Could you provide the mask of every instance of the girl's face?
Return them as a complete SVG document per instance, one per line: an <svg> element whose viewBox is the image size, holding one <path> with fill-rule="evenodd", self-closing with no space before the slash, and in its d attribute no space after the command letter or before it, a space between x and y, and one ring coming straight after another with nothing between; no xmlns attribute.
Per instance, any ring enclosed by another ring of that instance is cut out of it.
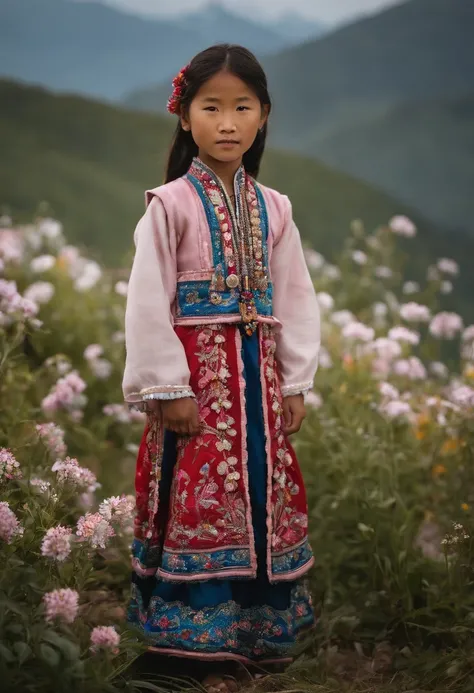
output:
<svg viewBox="0 0 474 693"><path fill-rule="evenodd" d="M255 139L258 131L264 124L268 115L268 106L262 106L259 99L250 87L238 77L226 71L221 71L203 84L190 105L189 113L181 118L182 127L187 131L191 130L193 138L199 149L199 156L212 159L222 163L240 162L245 152L249 150Z"/></svg>

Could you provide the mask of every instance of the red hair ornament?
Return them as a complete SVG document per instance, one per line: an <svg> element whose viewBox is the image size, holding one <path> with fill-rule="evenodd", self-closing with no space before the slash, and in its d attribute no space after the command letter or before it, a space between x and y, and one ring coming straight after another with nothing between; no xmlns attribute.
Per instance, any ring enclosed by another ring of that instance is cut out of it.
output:
<svg viewBox="0 0 474 693"><path fill-rule="evenodd" d="M174 89L172 94L168 100L167 107L168 112L174 115L180 115L181 111L181 100L184 89L186 86L186 76L189 66L187 64L176 76L172 82Z"/></svg>

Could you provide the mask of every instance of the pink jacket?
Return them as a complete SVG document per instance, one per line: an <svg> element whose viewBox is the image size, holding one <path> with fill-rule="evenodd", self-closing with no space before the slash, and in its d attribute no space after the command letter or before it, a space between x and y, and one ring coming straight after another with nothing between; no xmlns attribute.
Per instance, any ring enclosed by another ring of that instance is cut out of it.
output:
<svg viewBox="0 0 474 693"><path fill-rule="evenodd" d="M184 177L146 192L146 212L139 222L134 235L136 251L129 283L125 323L127 356L123 384L125 401L138 404L150 390L159 398L190 394L188 364L184 349L174 330L175 325L190 325L214 322L239 322L239 315L225 315L209 318L182 318L176 316L176 297L178 282L210 279L213 273L213 265L210 232L203 206L192 185ZM259 184L267 209L269 221L268 251L270 278L273 283L273 317L259 316L259 321L273 323L276 329L277 352L283 396L304 392L311 388L317 367L320 342L320 315L313 284L306 265L299 233L292 217L291 203L288 198L274 190Z"/></svg>

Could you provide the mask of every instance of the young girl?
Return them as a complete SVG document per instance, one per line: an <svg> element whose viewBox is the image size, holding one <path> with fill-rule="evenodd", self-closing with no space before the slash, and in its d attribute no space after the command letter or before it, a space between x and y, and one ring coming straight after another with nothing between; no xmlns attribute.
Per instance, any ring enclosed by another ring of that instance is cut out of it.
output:
<svg viewBox="0 0 474 693"><path fill-rule="evenodd" d="M288 197L255 182L264 150L271 104L265 74L253 54L240 46L218 45L201 52L178 76L167 108L179 118L169 158L165 185L146 192L146 211L135 232L136 253L130 279L126 317L126 363L123 386L126 402L143 408L149 414L138 457L136 477L137 511L133 558L134 569L129 620L141 628L154 650L172 655L251 662L290 661L289 652L302 632L313 625L314 616L304 576L314 562L307 536L307 508L303 479L287 436L298 431L305 416L304 394L312 388L320 341L319 311Z"/></svg>

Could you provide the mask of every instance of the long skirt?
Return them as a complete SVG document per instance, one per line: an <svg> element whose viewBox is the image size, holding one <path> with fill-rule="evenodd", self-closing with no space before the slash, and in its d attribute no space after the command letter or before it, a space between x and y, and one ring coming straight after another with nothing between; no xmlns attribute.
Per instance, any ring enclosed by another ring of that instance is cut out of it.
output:
<svg viewBox="0 0 474 693"><path fill-rule="evenodd" d="M295 644L314 624L314 614L306 578L272 584L268 580L265 562L267 553L266 510L266 465L265 434L260 373L258 337L256 333L250 337L242 336L242 355L246 394L248 466L249 489L257 562L257 577L253 579L224 579L214 578L197 582L168 582L154 576L142 577L133 572L132 581L132 593L128 614L128 621L141 630L152 648L165 654L206 659L232 659L241 661L266 663L292 660L291 651ZM159 493L162 499L169 497L176 457L176 435L168 430L165 434L165 442Z"/></svg>

